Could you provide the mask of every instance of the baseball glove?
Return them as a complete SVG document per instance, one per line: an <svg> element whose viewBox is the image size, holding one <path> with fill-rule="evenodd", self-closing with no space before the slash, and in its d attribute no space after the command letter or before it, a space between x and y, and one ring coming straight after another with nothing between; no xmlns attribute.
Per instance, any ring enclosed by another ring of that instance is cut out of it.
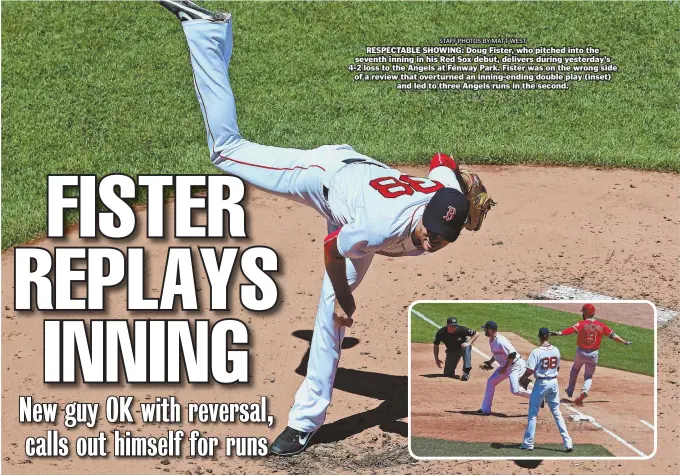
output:
<svg viewBox="0 0 680 476"><path fill-rule="evenodd" d="M525 390L527 390L532 381L529 377L523 377L519 379L519 385Z"/></svg>
<svg viewBox="0 0 680 476"><path fill-rule="evenodd" d="M463 180L463 186L465 190L465 194L469 201L469 213L468 218L464 225L465 228L471 231L478 231L481 227L484 219L489 211L496 203L489 195L479 176L471 171L461 169L460 174Z"/></svg>
<svg viewBox="0 0 680 476"><path fill-rule="evenodd" d="M489 370L493 369L493 365L487 361L484 361L481 365L480 363L480 368L484 370Z"/></svg>

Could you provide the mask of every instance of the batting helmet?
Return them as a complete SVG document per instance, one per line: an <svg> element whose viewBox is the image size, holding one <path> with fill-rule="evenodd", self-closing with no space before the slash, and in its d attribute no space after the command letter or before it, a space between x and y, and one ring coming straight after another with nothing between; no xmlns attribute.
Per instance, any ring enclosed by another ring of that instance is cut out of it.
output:
<svg viewBox="0 0 680 476"><path fill-rule="evenodd" d="M584 304L582 308L582 313L585 313L586 316L591 317L595 315L595 306L591 304Z"/></svg>

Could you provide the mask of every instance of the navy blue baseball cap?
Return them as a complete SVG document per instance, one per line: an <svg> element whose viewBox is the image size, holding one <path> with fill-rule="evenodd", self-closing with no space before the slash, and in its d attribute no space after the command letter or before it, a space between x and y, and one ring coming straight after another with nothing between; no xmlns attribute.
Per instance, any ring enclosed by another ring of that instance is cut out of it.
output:
<svg viewBox="0 0 680 476"><path fill-rule="evenodd" d="M539 337L548 337L550 333L550 329L544 327L539 329L538 334Z"/></svg>
<svg viewBox="0 0 680 476"><path fill-rule="evenodd" d="M423 224L428 231L436 233L449 242L454 242L459 235L467 219L469 211L469 201L462 192L453 188L445 187L436 191L429 203L426 206L422 218Z"/></svg>
<svg viewBox="0 0 680 476"><path fill-rule="evenodd" d="M481 327L482 329L487 328L493 330L497 330L498 328L498 326L496 322L494 321L488 321Z"/></svg>
<svg viewBox="0 0 680 476"><path fill-rule="evenodd" d="M457 325L458 323L457 319L454 317L449 317L447 320L447 325Z"/></svg>

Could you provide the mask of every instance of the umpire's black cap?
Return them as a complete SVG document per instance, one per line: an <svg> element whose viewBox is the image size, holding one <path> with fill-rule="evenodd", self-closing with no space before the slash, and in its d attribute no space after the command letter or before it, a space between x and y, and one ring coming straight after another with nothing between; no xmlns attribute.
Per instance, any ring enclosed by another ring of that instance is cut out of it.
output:
<svg viewBox="0 0 680 476"><path fill-rule="evenodd" d="M428 231L436 233L449 242L454 242L459 235L464 224L467 219L469 211L469 201L462 192L453 188L445 187L436 191L432 198L425 208L423 215L423 224Z"/></svg>
<svg viewBox="0 0 680 476"><path fill-rule="evenodd" d="M457 319L454 317L449 317L447 320L447 325L457 325L458 323Z"/></svg>
<svg viewBox="0 0 680 476"><path fill-rule="evenodd" d="M542 327L544 328L540 328L538 332L538 336L544 338L544 337L548 337L550 335L550 331L548 328Z"/></svg>
<svg viewBox="0 0 680 476"><path fill-rule="evenodd" d="M496 322L494 321L488 321L481 327L482 329L487 328L493 330L497 330L498 328L498 326Z"/></svg>

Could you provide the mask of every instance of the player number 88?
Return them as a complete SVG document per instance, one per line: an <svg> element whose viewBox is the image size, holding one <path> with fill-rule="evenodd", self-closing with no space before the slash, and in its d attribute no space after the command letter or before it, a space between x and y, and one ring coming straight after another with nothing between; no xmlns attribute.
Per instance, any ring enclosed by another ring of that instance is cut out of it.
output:
<svg viewBox="0 0 680 476"><path fill-rule="evenodd" d="M413 195L414 191L426 194L430 194L442 188L444 185L437 181L426 179L421 179L402 174L398 179L394 177L385 177L377 178L369 182L369 185L376 190L383 196L387 198L395 198L404 195Z"/></svg>

